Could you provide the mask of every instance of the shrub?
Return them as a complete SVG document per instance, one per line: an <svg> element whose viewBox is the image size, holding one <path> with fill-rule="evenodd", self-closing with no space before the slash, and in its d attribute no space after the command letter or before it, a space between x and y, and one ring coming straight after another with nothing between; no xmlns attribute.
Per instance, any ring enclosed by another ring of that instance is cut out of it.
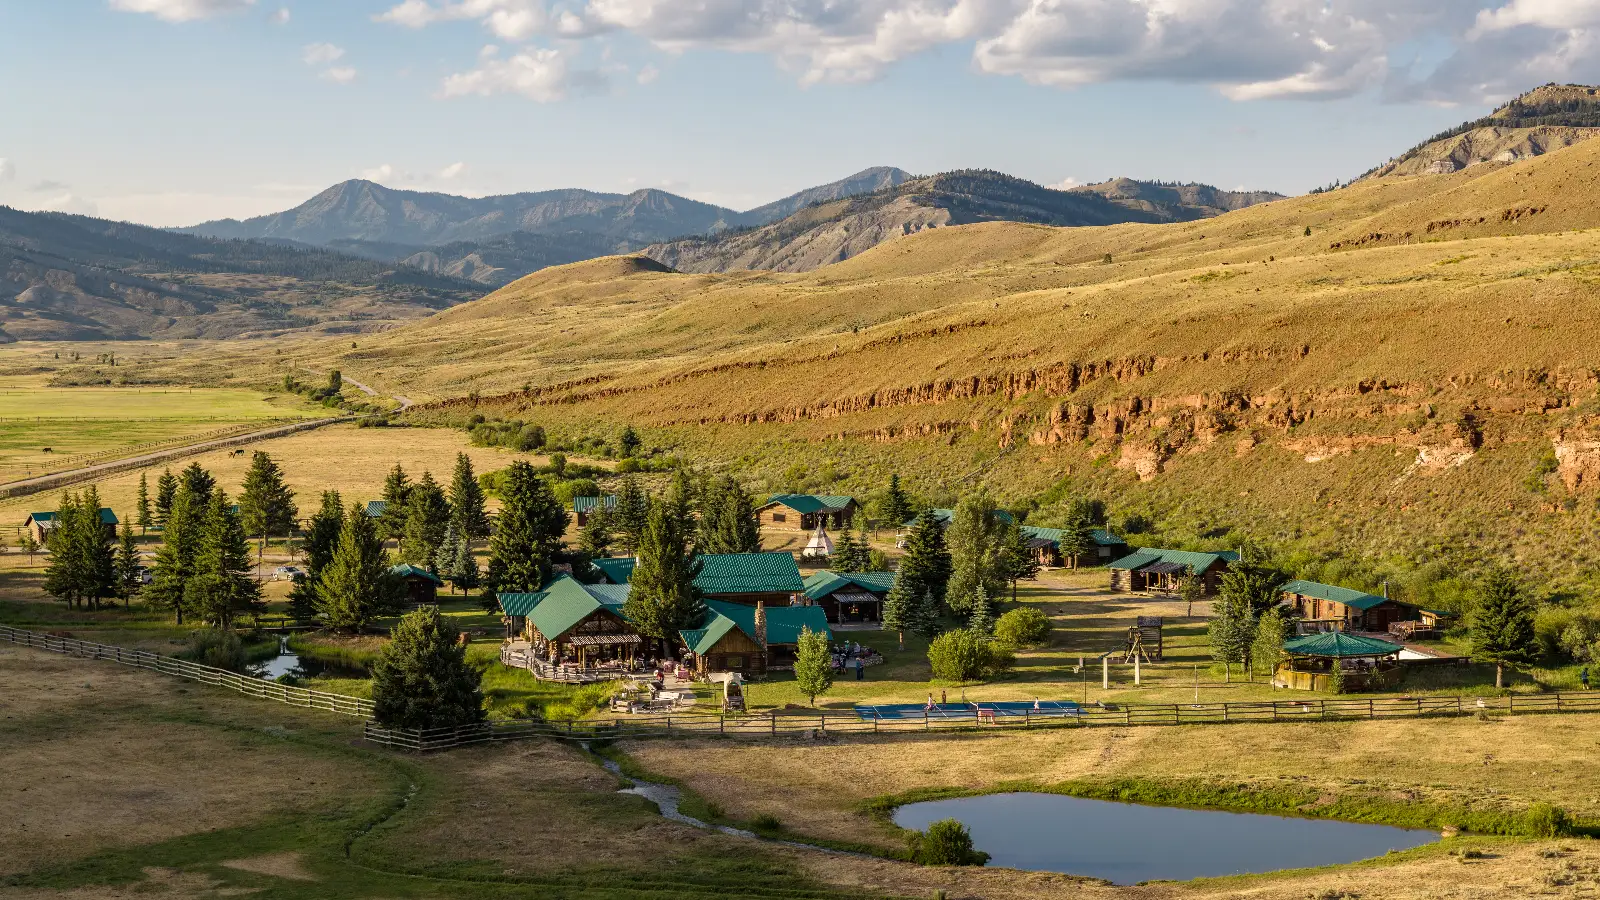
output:
<svg viewBox="0 0 1600 900"><path fill-rule="evenodd" d="M1016 647L1038 646L1049 642L1053 626L1048 616L1038 609L1030 607L1021 607L1007 612L999 617L995 625L994 634L997 639Z"/></svg>
<svg viewBox="0 0 1600 900"><path fill-rule="evenodd" d="M541 425L526 425L521 430L514 441L513 448L521 452L528 452L542 448L546 442L546 434Z"/></svg>
<svg viewBox="0 0 1600 900"><path fill-rule="evenodd" d="M1536 803L1523 814L1524 829L1526 834L1533 837L1550 838L1566 836L1572 833L1572 819L1565 810L1547 803Z"/></svg>
<svg viewBox="0 0 1600 900"><path fill-rule="evenodd" d="M246 664L246 657L242 641L237 634L221 629L206 629L195 632L189 639L189 654L192 659L205 665L237 672L244 672Z"/></svg>
<svg viewBox="0 0 1600 900"><path fill-rule="evenodd" d="M752 819L750 825L751 830L760 833L774 833L780 831L782 827L781 821L775 816L769 813L762 813Z"/></svg>
<svg viewBox="0 0 1600 900"><path fill-rule="evenodd" d="M945 819L931 823L926 832L912 832L908 837L908 848L913 861L925 865L983 866L990 859L989 854L974 849L970 833L965 825L954 819Z"/></svg>
<svg viewBox="0 0 1600 900"><path fill-rule="evenodd" d="M956 629L940 635L929 644L928 656L934 677L942 680L958 682L974 680L983 676L1000 674L1009 669L1014 662L1014 652L1008 644L994 640L982 633L968 629Z"/></svg>
<svg viewBox="0 0 1600 900"><path fill-rule="evenodd" d="M616 467L616 472L620 474L627 474L641 471L642 465L638 459L630 457L620 461Z"/></svg>

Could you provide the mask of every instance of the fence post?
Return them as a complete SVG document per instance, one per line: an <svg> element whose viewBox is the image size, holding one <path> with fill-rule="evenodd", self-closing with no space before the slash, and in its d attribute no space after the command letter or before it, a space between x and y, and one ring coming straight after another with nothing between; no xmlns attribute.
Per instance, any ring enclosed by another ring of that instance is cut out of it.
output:
<svg viewBox="0 0 1600 900"><path fill-rule="evenodd" d="M1369 697L1368 703L1369 705L1369 719L1375 718L1375 712L1374 699Z"/></svg>
<svg viewBox="0 0 1600 900"><path fill-rule="evenodd" d="M1508 715L1514 714L1515 694L1508 695Z"/></svg>

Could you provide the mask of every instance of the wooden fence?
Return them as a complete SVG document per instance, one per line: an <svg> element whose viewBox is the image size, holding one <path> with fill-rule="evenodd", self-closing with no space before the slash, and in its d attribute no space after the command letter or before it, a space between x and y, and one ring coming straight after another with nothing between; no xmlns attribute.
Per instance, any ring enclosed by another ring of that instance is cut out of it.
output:
<svg viewBox="0 0 1600 900"><path fill-rule="evenodd" d="M87 659L109 660L236 691L246 695L302 707L322 710L370 719L373 712L372 701L364 699L292 686L154 653L22 630L0 625L0 639L16 644Z"/></svg>
<svg viewBox="0 0 1600 900"><path fill-rule="evenodd" d="M1600 691L1477 698L1454 696L1283 699L1267 701L1184 704L1100 704L1064 710L942 711L885 718L863 717L855 712L785 715L725 715L693 712L577 720L500 720L456 728L424 730L385 729L370 721L374 709L370 700L285 685L158 654L0 626L0 640L82 658L110 660L233 690L251 696L368 719L362 733L371 742L410 750L433 751L484 743L537 738L585 741L664 737L719 737L763 739L831 734L991 733L1010 730L1340 721L1470 716L1480 713L1505 715L1600 712Z"/></svg>

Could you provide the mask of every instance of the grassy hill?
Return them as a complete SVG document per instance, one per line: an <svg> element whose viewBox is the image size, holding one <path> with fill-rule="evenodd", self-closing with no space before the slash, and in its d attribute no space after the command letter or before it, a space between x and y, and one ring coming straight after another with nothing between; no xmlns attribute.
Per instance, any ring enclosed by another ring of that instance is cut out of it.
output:
<svg viewBox="0 0 1600 900"><path fill-rule="evenodd" d="M1450 175L1365 180L1350 187L1188 222L1065 228L998 222L925 230L809 273L680 274L636 256L592 261L537 273L483 299L347 347L308 344L301 357L416 396L457 397L415 409L416 420L456 424L474 415L535 420L560 436L608 435L630 422L659 444L734 466L762 487L872 493L897 469L923 494L944 500L982 483L1008 503L1040 503L1039 522L1060 515L1063 496L1104 499L1119 526L1152 518L1163 531L1133 538L1226 547L1254 537L1305 553L1308 567L1340 565L1358 585L1433 583L1495 559L1524 566L1570 588L1600 572L1594 485L1600 469L1600 352L1586 337L1600 331L1600 142L1589 142L1510 166L1478 167ZM247 362L220 358L195 371L219 372Z"/></svg>
<svg viewBox="0 0 1600 900"><path fill-rule="evenodd" d="M63 340L223 337L303 331L358 332L399 319L414 318L481 295L483 290L471 282L320 249L257 241L216 240L81 216L26 212L0 207L0 299L0 343L8 339Z"/></svg>
<svg viewBox="0 0 1600 900"><path fill-rule="evenodd" d="M1465 123L1432 138L1367 174L1375 177L1448 173L1488 162L1507 163L1539 155L1600 135L1600 87L1549 84L1519 96L1485 117Z"/></svg>
<svg viewBox="0 0 1600 900"><path fill-rule="evenodd" d="M910 180L863 195L814 204L769 225L658 244L645 249L645 254L683 272L721 272L744 269L802 272L848 259L895 238L935 228L992 221L1003 221L1062 226L1090 226L1129 222L1184 221L1212 216L1280 195L1225 192L1203 185L1166 185L1123 179L1064 192L993 171L967 170Z"/></svg>

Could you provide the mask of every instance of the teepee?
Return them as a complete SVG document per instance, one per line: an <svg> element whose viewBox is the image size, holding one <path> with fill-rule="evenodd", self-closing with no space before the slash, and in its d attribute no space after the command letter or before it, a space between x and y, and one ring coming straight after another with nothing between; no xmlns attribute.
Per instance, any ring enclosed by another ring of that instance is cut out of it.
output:
<svg viewBox="0 0 1600 900"><path fill-rule="evenodd" d="M826 531L825 524L819 522L808 543L801 553L803 558L812 559L828 558L833 553L833 544Z"/></svg>

